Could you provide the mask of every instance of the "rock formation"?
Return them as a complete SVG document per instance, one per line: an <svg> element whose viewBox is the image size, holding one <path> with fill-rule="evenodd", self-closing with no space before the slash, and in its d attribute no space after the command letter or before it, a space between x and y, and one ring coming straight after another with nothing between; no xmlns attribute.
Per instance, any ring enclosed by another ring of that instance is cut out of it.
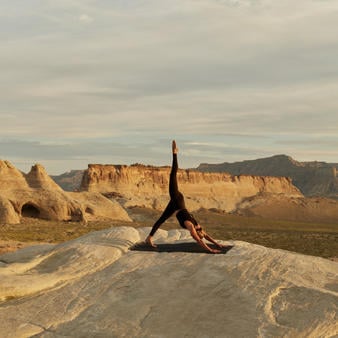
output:
<svg viewBox="0 0 338 338"><path fill-rule="evenodd" d="M178 171L179 188L184 194L186 198L186 203L190 210L195 210L202 207L207 208L215 208L227 211L232 211L236 209L237 204L241 202L244 198L254 196L261 193L282 194L289 196L299 197L303 196L298 189L294 186L289 178L281 177L277 178L273 177L263 177L243 175L239 176L232 176L226 173L203 173L192 170L182 170ZM81 190L98 192L116 197L125 207L132 206L137 206L161 209L165 207L168 202L168 183L170 167L156 167L140 165L134 165L130 166L122 165L106 165L90 164L84 174L82 179Z"/></svg>
<svg viewBox="0 0 338 338"><path fill-rule="evenodd" d="M57 245L45 245L30 247L0 256L0 330L2 338L18 337L217 337L334 337L338 331L337 316L338 294L338 263L329 260L273 249L238 241L224 243L235 246L225 254L213 255L202 252L196 243L191 242L190 235L184 229L168 231L159 230L155 238L161 245L158 252L129 250L133 244L145 238L150 228L119 227L92 233L72 241Z"/></svg>
<svg viewBox="0 0 338 338"><path fill-rule="evenodd" d="M266 218L272 220L279 220L320 223L337 223L338 217L338 202L335 200L322 197L314 197L310 198L298 197L288 197L282 194L276 195L259 194L255 196L244 199L233 213L238 215L249 216L256 216Z"/></svg>
<svg viewBox="0 0 338 338"><path fill-rule="evenodd" d="M28 188L29 186L24 174L17 169L8 161L4 161L0 160L0 189L2 190L18 188Z"/></svg>
<svg viewBox="0 0 338 338"><path fill-rule="evenodd" d="M0 161L0 223L14 224L19 223L22 216L62 221L83 221L97 217L104 217L122 220L131 221L126 212L117 202L111 201L99 194L73 193L66 193L49 177L44 168L40 165L35 165L27 175L17 170L9 161Z"/></svg>
<svg viewBox="0 0 338 338"><path fill-rule="evenodd" d="M211 164L203 163L196 169L202 172L227 172L236 175L244 174L249 175L276 176L275 177L285 176L292 178L292 182L299 188L304 195L309 196L321 196L338 199L338 181L337 172L338 164L333 164L315 161L311 162L299 162L286 155L276 155L271 157L254 160L230 163L225 162L220 164Z"/></svg>
<svg viewBox="0 0 338 338"><path fill-rule="evenodd" d="M53 190L62 191L62 188L57 184L56 184L54 180L49 177L43 166L39 164L33 165L29 173L25 175L25 178L30 188L37 189Z"/></svg>

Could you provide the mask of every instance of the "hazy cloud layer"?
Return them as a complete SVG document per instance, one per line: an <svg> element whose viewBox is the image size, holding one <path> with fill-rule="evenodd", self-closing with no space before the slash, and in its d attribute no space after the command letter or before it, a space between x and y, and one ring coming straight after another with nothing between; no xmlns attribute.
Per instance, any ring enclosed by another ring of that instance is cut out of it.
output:
<svg viewBox="0 0 338 338"><path fill-rule="evenodd" d="M300 160L324 160L337 163L338 121L336 94L338 90L338 1L303 0L297 1L251 0L177 0L121 1L29 0L24 2L2 1L0 15L0 129L0 158L8 159L23 169L36 162L43 163L51 174L75 168L85 168L88 162L170 164L170 140L175 137L180 143L182 167L196 166L201 162L217 162L241 160L286 153Z"/></svg>

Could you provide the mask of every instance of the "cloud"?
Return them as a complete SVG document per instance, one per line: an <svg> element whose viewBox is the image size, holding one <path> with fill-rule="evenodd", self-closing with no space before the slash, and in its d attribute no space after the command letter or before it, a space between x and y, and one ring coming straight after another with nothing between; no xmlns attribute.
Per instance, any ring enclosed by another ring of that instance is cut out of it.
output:
<svg viewBox="0 0 338 338"><path fill-rule="evenodd" d="M89 163L131 164L138 162L138 163L163 165L168 164L167 156L168 152L164 151L158 152L159 144L151 143L152 144L137 143L131 145L125 142L117 140L105 140L89 142L88 141L66 142L61 141L57 142L50 142L11 140L8 139L0 141L0 158L12 161L14 165L18 165L18 167L27 172L33 164L40 163L46 167L47 171L51 174L58 174L71 169L85 169Z"/></svg>
<svg viewBox="0 0 338 338"><path fill-rule="evenodd" d="M251 1L211 0L93 1L62 0L55 2L32 2L18 6L15 2L5 1L0 22L0 45L2 82L0 86L0 114L1 136L6 139L21 141L30 147L26 153L33 157L43 153L46 160L84 158L89 161L109 161L109 145L95 146L103 140L119 144L121 156L115 160L141 161L142 146L132 153L133 146L148 144L153 154L143 155L151 161L165 163L166 145L155 146L160 139L168 143L173 138L179 138L183 142L210 144L209 148L189 147L191 158L184 163L190 165L204 159L224 161L224 157L236 158L263 155L276 152L297 151L299 155L312 149L300 144L312 135L325 140L325 135L335 136L338 132L337 102L334 94L338 91L337 1ZM19 154L26 146L14 144L5 148ZM325 152L325 144L321 142L324 155L330 160L334 154ZM288 146L286 140L300 140Z"/></svg>
<svg viewBox="0 0 338 338"><path fill-rule="evenodd" d="M86 14L81 14L79 18L80 21L84 23L88 24L93 22L93 18L89 16Z"/></svg>

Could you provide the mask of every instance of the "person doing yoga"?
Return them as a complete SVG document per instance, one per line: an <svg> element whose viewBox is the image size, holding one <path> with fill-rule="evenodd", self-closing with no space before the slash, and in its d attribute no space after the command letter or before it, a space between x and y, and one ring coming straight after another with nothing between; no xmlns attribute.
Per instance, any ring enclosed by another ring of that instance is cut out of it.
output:
<svg viewBox="0 0 338 338"><path fill-rule="evenodd" d="M169 189L170 201L160 217L155 223L146 239L146 243L152 247L156 247L152 239L155 233L162 224L171 216L176 212L176 217L181 227L189 230L192 237L198 244L209 252L214 253L220 253L220 250L210 248L203 240L203 238L214 244L219 248L223 248L224 246L218 243L210 236L206 233L192 215L188 211L186 207L183 194L178 189L177 177L178 165L177 158L178 148L174 139L172 142L172 149L173 159L169 182Z"/></svg>

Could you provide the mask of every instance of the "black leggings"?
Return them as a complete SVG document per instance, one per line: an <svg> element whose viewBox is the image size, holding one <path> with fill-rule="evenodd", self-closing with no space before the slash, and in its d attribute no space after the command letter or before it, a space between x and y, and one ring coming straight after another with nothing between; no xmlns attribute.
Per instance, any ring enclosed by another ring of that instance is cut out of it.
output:
<svg viewBox="0 0 338 338"><path fill-rule="evenodd" d="M153 236L158 229L175 211L186 208L185 206L184 197L182 193L178 191L177 175L178 165L177 158L177 154L173 154L173 159L172 166L170 174L169 187L170 200L167 206L162 214L158 220L154 224L150 233L150 236Z"/></svg>

